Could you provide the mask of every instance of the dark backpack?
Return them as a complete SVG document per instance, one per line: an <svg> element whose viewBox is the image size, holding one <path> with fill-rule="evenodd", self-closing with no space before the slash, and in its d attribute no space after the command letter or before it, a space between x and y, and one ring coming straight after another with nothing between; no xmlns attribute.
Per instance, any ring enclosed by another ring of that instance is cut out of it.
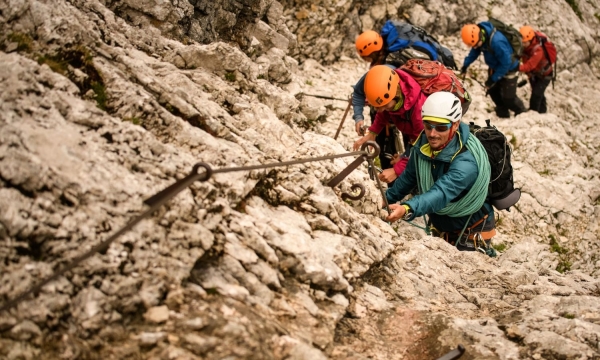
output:
<svg viewBox="0 0 600 360"><path fill-rule="evenodd" d="M495 127L490 125L489 118L486 122L487 126L482 127L470 122L469 128L471 133L480 141L487 153L491 168L491 172L490 183L488 193L488 198L490 202L496 209L500 210L507 209L516 204L520 198L521 193L519 189L514 189L513 170L511 163L511 155L512 151L508 142L504 134Z"/></svg>
<svg viewBox="0 0 600 360"><path fill-rule="evenodd" d="M508 25L501 21L497 19L489 17L489 21L495 28L490 36L490 50L491 48L491 42L494 35L496 31L500 31L508 40L513 50L513 55L512 57L513 61L520 59L523 52L522 36L518 30L511 25Z"/></svg>
<svg viewBox="0 0 600 360"><path fill-rule="evenodd" d="M392 63L398 67L404 64L405 61L411 58L423 58L422 54L426 55L429 60L437 60L444 64L445 66L456 70L457 68L452 52L448 49L440 45L438 41L423 29L408 23L398 21L388 20L383 27L381 33L386 45L386 49L391 56L389 56ZM416 54L411 53L410 49L418 50Z"/></svg>

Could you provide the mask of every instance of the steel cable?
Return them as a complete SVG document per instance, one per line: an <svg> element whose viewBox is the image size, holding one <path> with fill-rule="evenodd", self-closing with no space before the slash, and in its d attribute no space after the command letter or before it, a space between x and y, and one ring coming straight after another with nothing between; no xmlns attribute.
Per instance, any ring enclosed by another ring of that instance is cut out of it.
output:
<svg viewBox="0 0 600 360"><path fill-rule="evenodd" d="M123 234L131 229L141 221L149 216L160 207L189 186L196 181L207 181L214 174L242 171L249 171L288 166L354 156L359 156L364 160L371 161L379 152L379 148L375 142L367 142L362 146L360 151L317 157L294 160L284 162L216 169L212 169L208 164L200 162L195 165L187 176L177 181L165 189L145 200L144 203L149 206L147 210L134 218L108 238L95 246L83 254L77 257L65 266L55 272L50 276L16 296L16 297L5 302L0 308L1 313L16 306L30 295L39 293L43 287L77 266L84 261L97 253L105 250L116 239ZM373 152L368 152L366 147L371 147L375 149Z"/></svg>

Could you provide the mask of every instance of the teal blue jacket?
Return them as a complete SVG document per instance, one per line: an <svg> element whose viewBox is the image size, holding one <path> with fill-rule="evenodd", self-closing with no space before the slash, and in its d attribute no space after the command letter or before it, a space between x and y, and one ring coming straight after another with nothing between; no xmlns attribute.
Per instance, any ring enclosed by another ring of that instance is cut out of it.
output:
<svg viewBox="0 0 600 360"><path fill-rule="evenodd" d="M416 157L419 156L432 163L431 168L434 184L429 191L415 196L403 203L409 206L415 212L409 220L428 214L432 224L437 230L447 232L462 230L469 216L459 217L451 217L447 215L439 215L434 213L441 210L451 202L455 202L464 196L474 184L477 178L479 170L473 154L469 151L460 151L470 136L468 124L461 123L457 132L447 146L433 159L421 151L421 147L427 143L427 139L423 131L414 146L406 169L396 180L391 188L386 191L386 197L389 203L398 203L417 186L417 172ZM469 227L487 214L493 218L493 207L486 202L483 207L472 216L469 222Z"/></svg>

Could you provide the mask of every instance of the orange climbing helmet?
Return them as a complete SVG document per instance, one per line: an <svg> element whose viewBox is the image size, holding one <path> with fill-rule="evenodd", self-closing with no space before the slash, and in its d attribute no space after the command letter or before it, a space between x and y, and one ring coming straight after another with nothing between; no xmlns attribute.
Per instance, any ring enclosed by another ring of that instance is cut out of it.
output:
<svg viewBox="0 0 600 360"><path fill-rule="evenodd" d="M530 41L535 37L535 33L534 29L530 26L522 26L519 31L522 36L522 40L523 42Z"/></svg>
<svg viewBox="0 0 600 360"><path fill-rule="evenodd" d="M377 51L381 50L383 46L383 39L380 34L375 31L369 30L359 35L355 42L355 44L357 51L361 57L368 56Z"/></svg>
<svg viewBox="0 0 600 360"><path fill-rule="evenodd" d="M364 83L364 89L367 100L372 105L376 107L380 107L384 106L392 100L396 95L400 79L399 75L394 70L387 66L383 65L378 65L371 68L367 73Z"/></svg>
<svg viewBox="0 0 600 360"><path fill-rule="evenodd" d="M463 42L467 45L471 47L474 47L480 40L480 29L477 25L473 24L468 24L464 26L463 27L461 31L461 35Z"/></svg>

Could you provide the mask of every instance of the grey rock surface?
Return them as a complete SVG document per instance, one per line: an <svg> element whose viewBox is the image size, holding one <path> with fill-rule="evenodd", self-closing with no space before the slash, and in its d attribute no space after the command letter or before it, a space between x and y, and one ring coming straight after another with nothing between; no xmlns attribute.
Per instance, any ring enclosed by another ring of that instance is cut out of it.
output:
<svg viewBox="0 0 600 360"><path fill-rule="evenodd" d="M599 84L597 1L578 1L581 19L565 1L547 1L543 12L523 0L505 3L378 1L373 3L282 1L99 1L0 0L0 302L13 298L101 242L147 208L143 201L187 175L198 161L217 169L272 163L348 152L356 136L349 116L337 141L332 139L348 102L315 98L306 94L347 98L353 85L368 68L354 55L353 40L360 31L380 26L388 16L407 18L430 30L462 60L467 52L459 37L460 23L483 20L488 12L516 25L534 22L555 40L561 59L556 87L547 91L550 114L524 113L513 119L496 119L482 88L467 82L474 101L464 121L491 119L511 140L516 183L524 193L512 211L499 213L496 246L503 249L495 260L478 253L464 253L404 222L388 224L381 220L380 192L362 165L333 190L325 184L354 160L350 157L275 168L214 174L209 180L195 182L109 246L18 304L16 308L0 313L0 357L9 359L102 358L185 359L259 358L264 359L435 359L461 343L473 359L600 359L599 203L600 165L597 123ZM365 185L366 195L356 202L340 198L355 182ZM473 65L473 75L482 77L487 68L480 61ZM528 98L528 87L519 90L519 95Z"/></svg>

